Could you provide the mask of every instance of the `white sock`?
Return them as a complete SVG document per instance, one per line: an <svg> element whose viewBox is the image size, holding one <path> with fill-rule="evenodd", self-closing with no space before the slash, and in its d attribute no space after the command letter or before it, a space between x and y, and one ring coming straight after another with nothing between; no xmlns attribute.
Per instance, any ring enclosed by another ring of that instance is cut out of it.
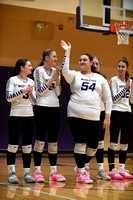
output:
<svg viewBox="0 0 133 200"><path fill-rule="evenodd" d="M86 163L85 166L85 168L89 170L89 163Z"/></svg>
<svg viewBox="0 0 133 200"><path fill-rule="evenodd" d="M30 168L24 168L24 175L26 173L30 173Z"/></svg>
<svg viewBox="0 0 133 200"><path fill-rule="evenodd" d="M35 173L40 172L41 174L41 166L35 166Z"/></svg>
<svg viewBox="0 0 133 200"><path fill-rule="evenodd" d="M101 171L103 168L103 163L98 163L98 171Z"/></svg>
<svg viewBox="0 0 133 200"><path fill-rule="evenodd" d="M85 170L85 166L84 168L78 168L79 172L79 174L83 174Z"/></svg>
<svg viewBox="0 0 133 200"><path fill-rule="evenodd" d="M119 170L125 169L125 164L119 163Z"/></svg>
<svg viewBox="0 0 133 200"><path fill-rule="evenodd" d="M8 173L15 172L15 165L8 165Z"/></svg>
<svg viewBox="0 0 133 200"><path fill-rule="evenodd" d="M51 173L56 173L57 170L57 166L51 166L50 165Z"/></svg>

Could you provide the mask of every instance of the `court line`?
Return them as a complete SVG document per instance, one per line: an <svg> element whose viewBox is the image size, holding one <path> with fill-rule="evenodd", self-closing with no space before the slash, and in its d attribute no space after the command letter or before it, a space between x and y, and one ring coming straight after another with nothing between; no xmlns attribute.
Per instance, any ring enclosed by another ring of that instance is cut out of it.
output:
<svg viewBox="0 0 133 200"><path fill-rule="evenodd" d="M40 191L40 193L48 195L57 197L70 200L77 200L73 198L71 198L64 196L53 194L48 193L46 192ZM22 186L13 185L16 186L18 188L23 189L24 191L24 189L32 191L37 191L35 190L30 188L20 187ZM0 183L0 185L4 185L8 186L10 184Z"/></svg>

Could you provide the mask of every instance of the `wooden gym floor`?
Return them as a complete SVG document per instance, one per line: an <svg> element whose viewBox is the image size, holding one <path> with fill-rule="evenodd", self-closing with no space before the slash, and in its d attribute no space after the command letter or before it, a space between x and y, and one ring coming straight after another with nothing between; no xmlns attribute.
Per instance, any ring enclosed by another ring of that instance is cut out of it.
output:
<svg viewBox="0 0 133 200"><path fill-rule="evenodd" d="M43 155L42 164L42 172L45 178L46 182L44 183L36 183L28 184L23 182L23 174L22 161L21 154L17 155L16 160L16 170L19 181L19 184L9 184L7 180L8 173L6 161L6 154L2 153L0 155L0 200L7 200L11 199L20 200L50 200L83 200L81 199L90 200L133 200L133 179L129 180L130 179L117 180L105 181L96 179L97 173L97 163L95 157L91 160L90 165L90 175L93 180L93 184L84 184L76 183L76 173L74 172L75 162L72 154L58 154L58 171L66 177L66 182L53 182L48 180L50 170L49 169L49 163L47 155ZM129 156L127 159L126 163L126 167L133 175L133 157ZM104 168L107 173L108 169L107 157L105 157L104 162ZM32 175L34 171L33 159L32 157L31 171ZM116 158L116 167L118 170L118 158Z"/></svg>

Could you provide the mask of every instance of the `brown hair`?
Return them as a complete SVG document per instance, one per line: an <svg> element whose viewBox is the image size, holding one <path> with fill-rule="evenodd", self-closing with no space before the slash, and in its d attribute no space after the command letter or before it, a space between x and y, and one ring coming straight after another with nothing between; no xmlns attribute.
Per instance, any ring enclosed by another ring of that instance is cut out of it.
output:
<svg viewBox="0 0 133 200"><path fill-rule="evenodd" d="M120 62L124 62L127 66L127 70L129 65L129 64L126 57L123 57L122 59L117 62L119 63ZM126 70L125 76L126 82L128 80L129 76L129 72L127 71Z"/></svg>

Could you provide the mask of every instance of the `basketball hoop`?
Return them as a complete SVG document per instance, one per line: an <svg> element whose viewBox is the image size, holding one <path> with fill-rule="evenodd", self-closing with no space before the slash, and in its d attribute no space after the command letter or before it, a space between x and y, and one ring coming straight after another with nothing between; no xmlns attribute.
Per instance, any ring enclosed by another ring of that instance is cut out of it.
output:
<svg viewBox="0 0 133 200"><path fill-rule="evenodd" d="M125 20L118 20L120 21L116 21L111 24L111 32L116 32L118 39L117 43L118 45L123 44L124 44L128 45L129 43L129 39L130 31L132 31L133 29L133 21Z"/></svg>

